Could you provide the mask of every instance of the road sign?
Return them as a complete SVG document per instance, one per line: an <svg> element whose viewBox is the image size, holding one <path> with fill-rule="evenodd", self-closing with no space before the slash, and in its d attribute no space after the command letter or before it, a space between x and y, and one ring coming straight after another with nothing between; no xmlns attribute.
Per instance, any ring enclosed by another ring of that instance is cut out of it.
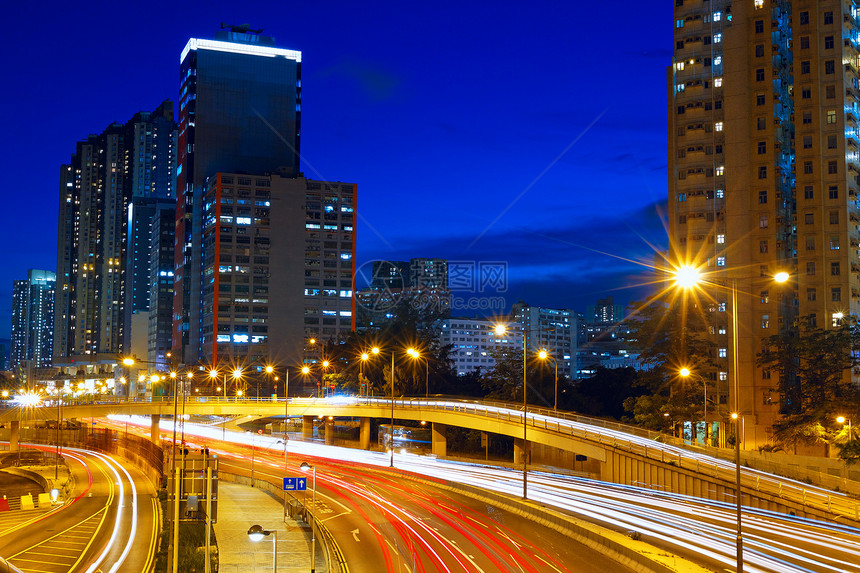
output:
<svg viewBox="0 0 860 573"><path fill-rule="evenodd" d="M285 477L283 480L283 491L305 491L307 488L307 478L289 478Z"/></svg>

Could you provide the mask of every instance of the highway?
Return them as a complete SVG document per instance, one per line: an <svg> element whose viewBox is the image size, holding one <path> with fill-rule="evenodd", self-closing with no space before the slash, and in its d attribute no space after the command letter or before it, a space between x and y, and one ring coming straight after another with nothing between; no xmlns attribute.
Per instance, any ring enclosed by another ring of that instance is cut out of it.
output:
<svg viewBox="0 0 860 573"><path fill-rule="evenodd" d="M437 570L441 563L455 571L469 555L487 571L499 570L499 555L520 546L519 535L529 538L523 518L508 515L501 521L506 528L488 531L486 518L490 510L432 487L383 474L390 458L384 453L340 448L291 439L288 450L289 472L301 476L295 467L303 460L318 464L318 480L326 507L333 530L349 533L358 528L358 539L377 539L373 548L362 546L359 555L380 563L392 563L415 554L423 565ZM689 559L712 570L735 571L735 530L734 499L719 502L568 476L530 472L530 500L563 510L582 520L624 532L631 532L660 549ZM744 507L745 571L752 573L860 572L860 529ZM396 469L425 478L466 484L519 498L522 491L521 472L472 464L454 463L423 456L395 454ZM227 432L227 442L221 442L221 430L187 423L185 432L226 458L245 457L245 465L251 461L250 444L258 446L254 457L257 468L279 479L283 474L283 446L278 437ZM541 558L567 566L579 562L556 552L554 543L541 540L536 547L524 547L530 564L539 564ZM148 428L148 419L136 419L143 432ZM476 534L487 533L493 540L492 544ZM436 530L446 519L456 522ZM481 524L462 526L470 521L467 515ZM354 516L339 525L341 515ZM260 448L270 449L271 454L260 454ZM170 428L170 422L162 421L163 428Z"/></svg>
<svg viewBox="0 0 860 573"><path fill-rule="evenodd" d="M150 572L158 535L158 514L154 488L150 481L134 467L121 460L104 454L73 449L64 449L64 456L75 483L74 497L57 509L16 523L9 523L0 533L0 546L3 558L26 573L79 573Z"/></svg>

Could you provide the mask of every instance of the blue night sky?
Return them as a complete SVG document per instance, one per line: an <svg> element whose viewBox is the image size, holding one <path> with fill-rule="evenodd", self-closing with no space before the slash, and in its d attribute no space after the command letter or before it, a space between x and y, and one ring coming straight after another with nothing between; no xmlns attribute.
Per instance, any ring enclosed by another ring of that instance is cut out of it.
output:
<svg viewBox="0 0 860 573"><path fill-rule="evenodd" d="M7 215L0 232L4 255L0 271L0 338L9 336L12 280L24 279L29 268L55 270L59 168L73 152L76 141L170 98L177 102L179 55L189 37L212 38L220 23L248 23L275 37L279 47L303 51L302 150L306 177L358 183L358 262L429 257L507 264L508 289L503 293L507 306L521 298L532 304L581 310L610 293L619 304L643 298L645 290L629 287L649 278L649 270L622 259L653 263L653 245L665 249L666 155L666 67L671 63L672 29L671 2L655 2L635 11L605 2L372 2L245 2L16 2L3 10L4 134L0 156Z"/></svg>

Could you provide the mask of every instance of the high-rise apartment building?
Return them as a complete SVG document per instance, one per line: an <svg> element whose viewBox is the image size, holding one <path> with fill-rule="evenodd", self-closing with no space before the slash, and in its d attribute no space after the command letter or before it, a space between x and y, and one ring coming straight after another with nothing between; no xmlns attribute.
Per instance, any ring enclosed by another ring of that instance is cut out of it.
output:
<svg viewBox="0 0 860 573"><path fill-rule="evenodd" d="M496 367L495 351L502 350L521 354L523 345L522 329L515 327L508 330L503 334L497 335L494 330L499 321L473 318L450 318L442 321L439 327L439 338L441 346L451 346L450 358L459 376L478 369L484 372L492 371Z"/></svg>
<svg viewBox="0 0 860 573"><path fill-rule="evenodd" d="M208 181L214 181L217 173L256 174L260 176L273 173L296 177L299 173L299 156L301 89L301 52L275 47L274 39L243 27L219 30L214 40L190 38L180 57L179 160L177 171L177 208L173 332L174 357L181 357L187 363L197 362L204 354L203 346L210 343L201 340L202 317L204 232L203 199Z"/></svg>
<svg viewBox="0 0 860 573"><path fill-rule="evenodd" d="M149 286L149 249L151 212L147 211L147 203L156 200L174 200L173 180L170 176L176 165L176 132L173 122L172 102L166 100L155 111L138 113L125 123L113 123L103 132L79 142L69 164L61 167L58 235L57 280L54 348L55 365L116 360L116 355L130 346L132 310L146 309Z"/></svg>
<svg viewBox="0 0 860 573"><path fill-rule="evenodd" d="M670 244L678 263L691 263L705 268L719 285L706 287L714 298L709 307L717 367L710 377L723 416L737 407L744 420L742 440L746 448L770 440L772 423L794 406L776 391L778 374L755 367L762 339L794 327L799 319L827 329L841 313L856 315L860 301L860 217L857 209L860 138L858 127L858 45L860 26L855 2L838 0L805 1L757 0L746 2L676 0L674 11L674 59L668 74L669 196ZM731 364L731 311L738 317L737 369ZM770 278L779 271L789 271L793 277L787 285L776 285ZM733 281L737 286L737 305L733 310L727 288Z"/></svg>
<svg viewBox="0 0 860 573"><path fill-rule="evenodd" d="M557 362L559 376L565 376L572 379L575 373L576 365L577 336L578 330L576 313L566 309L551 309L532 306L520 302L513 305L511 315L514 322L518 323L527 336L527 343L529 350L546 349L551 357Z"/></svg>
<svg viewBox="0 0 860 573"><path fill-rule="evenodd" d="M301 363L305 339L325 340L354 329L353 277L355 273L355 184L315 181L299 177L218 173L207 181L203 193L203 234L202 238L203 282L200 316L200 359L206 363L254 361L259 365L271 361L281 364Z"/></svg>
<svg viewBox="0 0 860 573"><path fill-rule="evenodd" d="M52 363L54 324L55 272L30 269L26 280L14 281L13 292L11 348L9 368L14 369L28 365L34 368L50 367Z"/></svg>

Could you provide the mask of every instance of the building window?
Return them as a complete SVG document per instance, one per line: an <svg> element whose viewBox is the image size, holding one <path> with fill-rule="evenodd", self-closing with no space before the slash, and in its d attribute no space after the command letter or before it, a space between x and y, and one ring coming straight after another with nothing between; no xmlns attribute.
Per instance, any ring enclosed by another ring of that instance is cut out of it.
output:
<svg viewBox="0 0 860 573"><path fill-rule="evenodd" d="M811 186L805 186L804 191L804 198L809 200L813 199L814 194L813 191L813 187Z"/></svg>
<svg viewBox="0 0 860 573"><path fill-rule="evenodd" d="M812 147L812 136L806 135L804 135L802 139L802 143L803 149L811 149Z"/></svg>
<svg viewBox="0 0 860 573"><path fill-rule="evenodd" d="M813 172L813 165L812 161L804 161L803 166L803 173L806 174L812 174Z"/></svg>
<svg viewBox="0 0 860 573"><path fill-rule="evenodd" d="M725 235L723 234L717 234L716 237L716 243L719 244L724 244L725 242Z"/></svg>
<svg viewBox="0 0 860 573"><path fill-rule="evenodd" d="M828 25L833 24L833 12L831 11L827 11L825 12L824 13L824 25Z"/></svg>
<svg viewBox="0 0 860 573"><path fill-rule="evenodd" d="M727 356L727 349L725 348L719 348L718 351L718 357L721 358L726 358Z"/></svg>
<svg viewBox="0 0 860 573"><path fill-rule="evenodd" d="M767 177L767 166L759 166L758 171L758 179L766 179Z"/></svg>
<svg viewBox="0 0 860 573"><path fill-rule="evenodd" d="M806 274L809 276L814 276L816 273L815 262L807 262L806 267Z"/></svg>
<svg viewBox="0 0 860 573"><path fill-rule="evenodd" d="M804 50L809 49L810 44L809 37L810 36L801 36L800 39L800 48Z"/></svg>
<svg viewBox="0 0 860 573"><path fill-rule="evenodd" d="M817 318L816 314L813 313L808 316L808 326L812 328L817 328Z"/></svg>
<svg viewBox="0 0 860 573"><path fill-rule="evenodd" d="M802 115L802 123L805 124L811 124L812 122L812 113L810 112L803 112Z"/></svg>
<svg viewBox="0 0 860 573"><path fill-rule="evenodd" d="M827 148L830 149L836 149L837 147L837 139L836 135L828 135L827 138Z"/></svg>
<svg viewBox="0 0 860 573"><path fill-rule="evenodd" d="M755 56L758 57L763 57L764 55L764 45L762 44L757 44L755 47Z"/></svg>
<svg viewBox="0 0 860 573"><path fill-rule="evenodd" d="M760 228L767 228L768 226L768 216L766 215L760 215L760 222L759 224Z"/></svg>
<svg viewBox="0 0 860 573"><path fill-rule="evenodd" d="M837 174L838 172L838 164L836 160L831 160L829 161L828 162L828 174Z"/></svg>
<svg viewBox="0 0 860 573"><path fill-rule="evenodd" d="M815 249L815 241L813 236L808 236L805 240L806 250L809 251L814 251Z"/></svg>
<svg viewBox="0 0 860 573"><path fill-rule="evenodd" d="M833 225L839 224L839 212L837 211L830 211L829 214L829 222L832 226Z"/></svg>
<svg viewBox="0 0 860 573"><path fill-rule="evenodd" d="M834 47L834 37L832 36L826 36L824 40L824 45L825 49L833 49Z"/></svg>
<svg viewBox="0 0 860 573"><path fill-rule="evenodd" d="M830 250L839 250L840 246L840 240L838 236L831 236L830 239Z"/></svg>
<svg viewBox="0 0 860 573"><path fill-rule="evenodd" d="M811 99L811 88L809 87L803 87L801 90L801 98L804 99Z"/></svg>
<svg viewBox="0 0 860 573"><path fill-rule="evenodd" d="M717 267L725 267L726 263L726 257L724 256L719 256L718 255L716 265L717 263Z"/></svg>
<svg viewBox="0 0 860 573"><path fill-rule="evenodd" d="M714 87L721 87L722 85L722 78L720 77L716 77L718 78L714 78L713 83Z"/></svg>
<svg viewBox="0 0 860 573"><path fill-rule="evenodd" d="M831 262L830 264L831 272L831 276L839 276L840 274L840 263L838 262Z"/></svg>
<svg viewBox="0 0 860 573"><path fill-rule="evenodd" d="M765 154L767 150L767 145L765 141L759 141L757 144L757 150L758 154Z"/></svg>
<svg viewBox="0 0 860 573"><path fill-rule="evenodd" d="M687 216L685 215L679 215L679 224L686 224L687 220Z"/></svg>
<svg viewBox="0 0 860 573"><path fill-rule="evenodd" d="M769 315L765 314L761 314L761 329L765 329L769 328Z"/></svg>
<svg viewBox="0 0 860 573"><path fill-rule="evenodd" d="M757 68L755 71L755 80L758 81L764 81L765 79L765 69L763 68Z"/></svg>
<svg viewBox="0 0 860 573"><path fill-rule="evenodd" d="M826 123L829 124L835 124L836 122L836 111L834 110L828 110L826 113Z"/></svg>
<svg viewBox="0 0 860 573"><path fill-rule="evenodd" d="M828 60L826 61L825 62L825 74L831 75L835 73L835 64L834 60Z"/></svg>
<svg viewBox="0 0 860 573"><path fill-rule="evenodd" d="M760 298L761 304L767 304L769 301L769 291L765 290L760 292Z"/></svg>
<svg viewBox="0 0 860 573"><path fill-rule="evenodd" d="M807 11L801 11L799 15L799 21L800 25L808 25L809 23L809 12Z"/></svg>
<svg viewBox="0 0 860 573"><path fill-rule="evenodd" d="M755 20L754 23L754 29L755 33L763 33L764 31L764 20Z"/></svg>
<svg viewBox="0 0 860 573"><path fill-rule="evenodd" d="M718 166L716 169L715 174L716 172L716 176L723 176L724 174L724 166Z"/></svg>
<svg viewBox="0 0 860 573"><path fill-rule="evenodd" d="M684 202L687 200L687 196L686 193L679 193L678 196L678 202Z"/></svg>
<svg viewBox="0 0 860 573"><path fill-rule="evenodd" d="M825 86L825 95L826 99L835 99L835 85L830 84L832 85L829 85Z"/></svg>
<svg viewBox="0 0 860 573"><path fill-rule="evenodd" d="M766 128L766 118L762 117L758 117L760 118L757 118L757 130L765 130Z"/></svg>
<svg viewBox="0 0 860 573"><path fill-rule="evenodd" d="M829 198L832 199L839 199L838 186L834 185L831 185L830 187L829 185Z"/></svg>
<svg viewBox="0 0 860 573"><path fill-rule="evenodd" d="M760 240L760 253L767 253L768 251L768 240Z"/></svg>
<svg viewBox="0 0 860 573"><path fill-rule="evenodd" d="M808 288L806 289L807 295L807 301L814 302L816 301L816 288Z"/></svg>
<svg viewBox="0 0 860 573"><path fill-rule="evenodd" d="M812 213L805 213L804 216L804 220L805 224L810 225L814 224L814 214Z"/></svg>
<svg viewBox="0 0 860 573"><path fill-rule="evenodd" d="M723 122L715 122L714 127L715 131L717 131L718 132L723 130Z"/></svg>
<svg viewBox="0 0 860 573"><path fill-rule="evenodd" d="M759 191L758 198L758 203L761 204L766 204L767 202L767 192L768 191L764 190L763 191Z"/></svg>
<svg viewBox="0 0 860 573"><path fill-rule="evenodd" d="M841 302L841 287L835 287L831 288L831 301L834 302Z"/></svg>
<svg viewBox="0 0 860 573"><path fill-rule="evenodd" d="M763 93L757 93L755 97L756 97L756 104L757 106L761 106L765 105L766 101L765 94Z"/></svg>
<svg viewBox="0 0 860 573"><path fill-rule="evenodd" d="M804 60L806 61L801 61L800 66L800 70L801 74L809 74L811 70L811 65L809 60Z"/></svg>

